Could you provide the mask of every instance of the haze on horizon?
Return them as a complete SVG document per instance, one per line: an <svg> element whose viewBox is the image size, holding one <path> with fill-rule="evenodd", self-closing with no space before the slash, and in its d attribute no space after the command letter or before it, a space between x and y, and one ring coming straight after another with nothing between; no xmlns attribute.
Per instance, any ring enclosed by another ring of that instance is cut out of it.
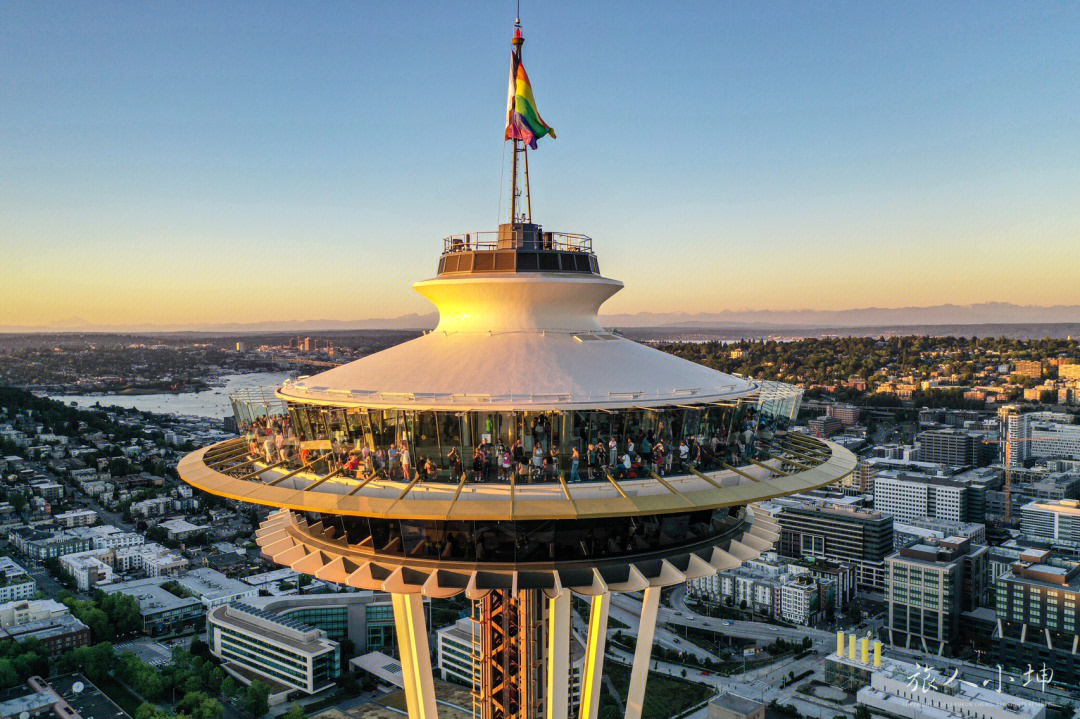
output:
<svg viewBox="0 0 1080 719"><path fill-rule="evenodd" d="M689 3L677 5L528 3L522 5L526 60L541 112L559 135L530 156L535 218L547 228L592 235L603 273L627 283L604 313L900 307L1001 302L1023 305L1076 305L1080 253L1080 41L1080 4L916 4ZM55 325L76 317L93 325L252 323L270 320L384 318L432 311L408 284L431 275L445 234L492 229L505 217L503 118L513 3L441 4L42 4L9 1L0 10L0 325Z"/></svg>

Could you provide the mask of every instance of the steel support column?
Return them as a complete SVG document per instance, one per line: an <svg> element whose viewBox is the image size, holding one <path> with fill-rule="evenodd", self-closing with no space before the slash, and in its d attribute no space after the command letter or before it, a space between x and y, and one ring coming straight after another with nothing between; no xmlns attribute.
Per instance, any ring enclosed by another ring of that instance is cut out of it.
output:
<svg viewBox="0 0 1080 719"><path fill-rule="evenodd" d="M650 586L644 590L640 622L638 628L635 652L626 705L625 719L641 719L643 704L651 657L658 611L661 588L657 586Z"/></svg>
<svg viewBox="0 0 1080 719"><path fill-rule="evenodd" d="M422 596L418 594L391 593L408 713L410 719L438 719L433 685L433 677Z"/></svg>
<svg viewBox="0 0 1080 719"><path fill-rule="evenodd" d="M600 695L610 600L610 592L604 592L591 597L591 604L582 691L580 719L597 719L597 715Z"/></svg>
<svg viewBox="0 0 1080 719"><path fill-rule="evenodd" d="M568 719L569 714L570 624L571 592L565 588L557 598L548 600L546 708L547 719Z"/></svg>

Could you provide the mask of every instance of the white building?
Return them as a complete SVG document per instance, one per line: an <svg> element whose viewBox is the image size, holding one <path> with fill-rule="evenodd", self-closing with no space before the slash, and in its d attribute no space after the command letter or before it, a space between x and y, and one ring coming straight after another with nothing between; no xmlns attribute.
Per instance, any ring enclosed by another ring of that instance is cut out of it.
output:
<svg viewBox="0 0 1080 719"><path fill-rule="evenodd" d="M130 505L130 512L135 517L140 517L144 518L158 516L163 516L173 511L174 501L171 497L160 497L136 502Z"/></svg>
<svg viewBox="0 0 1080 719"><path fill-rule="evenodd" d="M1044 719L1046 715L1045 705L997 691L995 687L983 687L971 682L955 679L948 685L949 675L939 670L923 667L921 675L918 666L896 661L897 666L884 667L871 675L870 684L857 692L857 703L865 706L873 712L903 719L923 719L927 717L939 717L946 719ZM917 675L917 679L913 687L911 678Z"/></svg>
<svg viewBox="0 0 1080 719"><path fill-rule="evenodd" d="M1005 421L1006 440L1020 440L1012 442L1010 460L1011 466L1023 466L1026 460L1054 458L1067 459L1080 459L1080 425L1072 423L1070 416L1052 412L1037 412L1028 414L1010 414Z"/></svg>
<svg viewBox="0 0 1080 719"><path fill-rule="evenodd" d="M1080 543L1080 500L1065 499L1057 501L1035 501L1021 507L1021 527L1023 534L1029 537L1046 539L1057 542Z"/></svg>
<svg viewBox="0 0 1080 719"><path fill-rule="evenodd" d="M258 589L237 580L231 579L213 569L205 568L201 568L190 571L187 575L177 578L177 582L201 600L207 610L236 601L240 601L258 595Z"/></svg>
<svg viewBox="0 0 1080 719"><path fill-rule="evenodd" d="M108 550L139 546L145 543L145 538L142 534L135 532L125 532L112 525L102 525L93 527L82 527L73 529L70 534L90 540L92 548Z"/></svg>
<svg viewBox="0 0 1080 719"><path fill-rule="evenodd" d="M170 540L180 541L194 535L206 532L210 526L202 525L196 525L182 518L174 518L159 523L159 526L165 529Z"/></svg>
<svg viewBox="0 0 1080 719"><path fill-rule="evenodd" d="M182 575L190 565L189 561L177 552L165 548L155 544L150 545L162 550L144 558L143 563L146 574L150 577L173 577Z"/></svg>
<svg viewBox="0 0 1080 719"><path fill-rule="evenodd" d="M801 625L808 625L818 610L818 602L819 590L816 582L811 577L803 577L785 582L780 588L781 606L781 617L787 621Z"/></svg>
<svg viewBox="0 0 1080 719"><path fill-rule="evenodd" d="M896 521L909 523L926 518L930 518L955 522L966 522L968 518L967 503L968 487L946 478L909 475L892 471L878 472L874 485L874 510L892 515Z"/></svg>
<svg viewBox="0 0 1080 719"><path fill-rule="evenodd" d="M85 592L96 586L111 583L113 579L113 569L103 558L103 554L109 554L109 550L91 550L86 552L64 555L58 558L62 569L72 575L79 591Z"/></svg>
<svg viewBox="0 0 1080 719"><path fill-rule="evenodd" d="M62 526L66 528L87 527L94 524L97 519L97 514L94 510L86 509L80 509L61 513L54 516L54 519Z"/></svg>
<svg viewBox="0 0 1080 719"><path fill-rule="evenodd" d="M236 667L268 678L277 683L310 695L334 686L334 681L340 674L340 651L338 643L329 639L326 632L292 619L278 617L265 611L239 602L218 607L207 614L208 636L211 652L224 662L226 670ZM233 669L235 676L244 676Z"/></svg>
<svg viewBox="0 0 1080 719"><path fill-rule="evenodd" d="M0 576L3 580L0 584L0 603L29 599L38 591L36 581L28 574L24 568L14 562L10 557L0 555Z"/></svg>
<svg viewBox="0 0 1080 719"><path fill-rule="evenodd" d="M0 605L0 627L20 626L32 622L47 620L70 613L68 607L53 599L25 600L7 602Z"/></svg>

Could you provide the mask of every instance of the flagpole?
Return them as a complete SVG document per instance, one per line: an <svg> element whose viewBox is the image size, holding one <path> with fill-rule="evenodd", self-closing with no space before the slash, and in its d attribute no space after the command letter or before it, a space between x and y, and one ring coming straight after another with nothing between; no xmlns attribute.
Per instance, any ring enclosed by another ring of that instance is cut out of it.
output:
<svg viewBox="0 0 1080 719"><path fill-rule="evenodd" d="M521 140L514 139L513 163L512 172L511 208L510 219L511 225L519 222L518 212L519 198L521 194L519 187L519 166L524 153L524 194L526 199L527 215L525 222L531 222L531 198L529 192L529 183L527 159L527 150ZM522 55L522 48L524 41L521 31L520 17L515 22L515 30L512 42L517 65L520 66Z"/></svg>

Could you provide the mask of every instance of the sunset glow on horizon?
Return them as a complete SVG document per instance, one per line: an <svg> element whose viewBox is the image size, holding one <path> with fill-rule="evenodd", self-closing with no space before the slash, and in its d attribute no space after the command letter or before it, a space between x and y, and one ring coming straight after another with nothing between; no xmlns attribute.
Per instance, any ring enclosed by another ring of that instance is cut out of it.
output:
<svg viewBox="0 0 1080 719"><path fill-rule="evenodd" d="M534 218L547 229L591 235L602 273L627 285L602 308L604 313L891 307L1007 302L1025 305L1080 304L1080 92L1080 6L1073 4L934 5L909 3L807 5L791 2L680 5L523 3L524 57L544 117L559 133L530 155ZM0 7L0 320L0 326L194 324L383 318L435 310L409 284L433 276L443 236L490 229L506 219L508 150L502 139L513 5L349 4L235 6L195 3L170 6L12 2Z"/></svg>

